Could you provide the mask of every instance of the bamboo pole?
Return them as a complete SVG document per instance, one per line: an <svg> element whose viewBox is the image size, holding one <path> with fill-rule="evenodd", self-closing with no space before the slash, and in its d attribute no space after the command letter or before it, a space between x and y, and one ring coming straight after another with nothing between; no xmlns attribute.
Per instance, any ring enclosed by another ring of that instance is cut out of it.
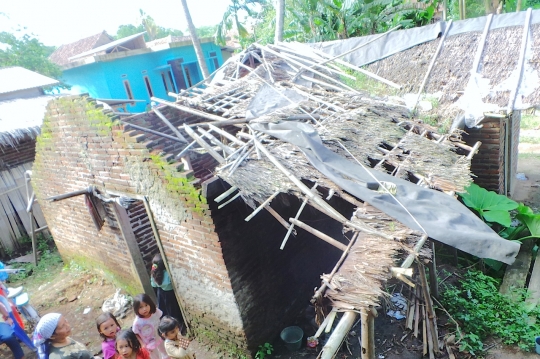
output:
<svg viewBox="0 0 540 359"><path fill-rule="evenodd" d="M332 359L335 355L339 349L345 337L348 333L352 327L358 315L356 312L346 311L343 315L340 320L327 342L322 349L321 355L321 359Z"/></svg>
<svg viewBox="0 0 540 359"><path fill-rule="evenodd" d="M245 219L246 222L250 221L252 218L264 208L281 192L279 190L274 193L267 199L257 208L247 217Z"/></svg>
<svg viewBox="0 0 540 359"><path fill-rule="evenodd" d="M184 124L184 129L193 140L194 140L210 154L213 158L217 160L220 164L225 162L225 159L218 153L206 142L193 131L189 126L185 125Z"/></svg>
<svg viewBox="0 0 540 359"><path fill-rule="evenodd" d="M151 100L177 109L181 111L185 112L205 118L210 120L220 122L225 120L222 117L210 114L207 113L199 110L193 109L189 107L181 105L164 100L155 97L151 97Z"/></svg>
<svg viewBox="0 0 540 359"><path fill-rule="evenodd" d="M186 143L184 141L174 136L173 136L166 134L150 129L140 126L121 120L119 121L126 127L131 127L138 130L145 132L151 133L168 139L182 143Z"/></svg>
<svg viewBox="0 0 540 359"><path fill-rule="evenodd" d="M280 250L284 250L283 249L286 244L288 240L288 239L292 233L294 228L294 224L291 224L289 227L280 247ZM295 217L296 220L298 220L300 215L308 202L308 198L306 197L302 203ZM316 182L313 187L309 190L313 191L317 188L318 184Z"/></svg>
<svg viewBox="0 0 540 359"><path fill-rule="evenodd" d="M413 110L413 112L416 108L420 99L420 97L423 91L428 79L433 67L442 48L447 35L452 25L452 20L450 20L440 41L436 50L436 51L433 56L431 62L425 75L422 83L420 87L418 92Z"/></svg>
<svg viewBox="0 0 540 359"><path fill-rule="evenodd" d="M273 217L277 219L284 228L287 229L289 225L289 223L278 214L274 209L269 206L271 205L266 205L268 206L264 207Z"/></svg>
<svg viewBox="0 0 540 359"><path fill-rule="evenodd" d="M485 45L485 44L491 23L492 22L493 14L489 14L486 19L486 23L481 37L479 41L478 47L475 56L473 63L472 69L471 70L475 75L478 71L478 67L480 63Z"/></svg>
<svg viewBox="0 0 540 359"><path fill-rule="evenodd" d="M386 79L367 70L361 68L346 61L340 59L336 59L332 61L334 61L339 64L359 72L378 81L382 82L388 85L397 89L401 89L403 87L402 86L392 81ZM329 55L319 50L314 49L315 52L319 53L323 56L330 57Z"/></svg>
<svg viewBox="0 0 540 359"><path fill-rule="evenodd" d="M516 86L513 88L509 98L509 101L507 109L507 114L512 114L514 105L517 93L519 89L523 74L523 68L527 46L528 36L530 27L530 23L532 11L532 8L528 8L524 25L519 59L517 64L518 74L516 82ZM508 127L506 132L508 133Z"/></svg>
<svg viewBox="0 0 540 359"><path fill-rule="evenodd" d="M342 215L318 196L313 193L306 185L297 178L278 161L257 139L253 138L254 143L269 160L291 180L295 185L299 187L302 192L307 195L307 197L322 209L327 215L348 226L367 233L379 236L386 239L393 239L393 237L377 231L375 231L366 226L353 223L349 221Z"/></svg>
<svg viewBox="0 0 540 359"><path fill-rule="evenodd" d="M317 338L321 335L327 326L328 322L330 318L330 314L333 312L337 311L337 307L333 307L331 313L328 315L326 317L322 323L321 324L314 336Z"/></svg>
<svg viewBox="0 0 540 359"><path fill-rule="evenodd" d="M240 192L238 193L233 197L224 203L218 206L218 209L220 209L224 207L235 200L237 198L242 194Z"/></svg>
<svg viewBox="0 0 540 359"><path fill-rule="evenodd" d="M216 132L233 142L237 144L242 146L246 144L246 143L240 140L236 137L225 131L219 128L214 125L209 123L209 124L206 125L212 130Z"/></svg>
<svg viewBox="0 0 540 359"><path fill-rule="evenodd" d="M234 153L234 150L220 141L208 131L206 131L203 129L199 127L197 127L197 131L204 137L208 138L213 144L218 146L219 147L228 155Z"/></svg>
<svg viewBox="0 0 540 359"><path fill-rule="evenodd" d="M359 92L350 87L344 84L339 80L331 77L309 67L297 61L282 53L273 50L267 47L254 43L253 45L259 48L269 52L276 56L277 56L286 60L293 63L302 68L307 69L317 75L337 84L342 87L354 93L358 93Z"/></svg>
<svg viewBox="0 0 540 359"><path fill-rule="evenodd" d="M143 203L145 207L147 215L149 219L153 233L164 263L166 269L170 275L170 279L174 289L174 293L180 308L186 327L187 333L191 334L188 318L185 313L185 303L181 297L177 293L174 279L168 263L167 257L161 241L161 240L150 205L147 197L143 195Z"/></svg>
<svg viewBox="0 0 540 359"><path fill-rule="evenodd" d="M339 269L341 265L346 258L350 250L356 241L359 236L360 232L356 232L353 236L346 249L342 254L340 258L329 275L328 277L328 281L332 281L331 280L335 274ZM326 289L327 287L326 283L325 283L321 285L321 286L315 293L312 298L310 302L313 304L315 304L317 300L322 294Z"/></svg>
<svg viewBox="0 0 540 359"><path fill-rule="evenodd" d="M232 187L227 190L227 191L223 193L219 196L214 199L214 201L218 203L225 199L227 197L238 189L236 186L232 186Z"/></svg>
<svg viewBox="0 0 540 359"><path fill-rule="evenodd" d="M429 292L429 287L426 276L425 271L424 265L418 262L419 272L420 276L421 286L426 306L428 338L431 338L432 345L433 347L433 351L438 354L439 353L438 338L438 331L436 323L436 316L433 308L433 304Z"/></svg>
<svg viewBox="0 0 540 359"><path fill-rule="evenodd" d="M374 320L371 314L366 308L361 308L361 334L362 338L361 357L363 359L375 359L375 350L372 338L371 339L372 326L371 322Z"/></svg>
<svg viewBox="0 0 540 359"><path fill-rule="evenodd" d="M432 296L436 298L437 299L439 298L439 294L437 276L436 262L435 247L434 241L431 241L432 259L432 260L429 265L429 271L430 287L432 292Z"/></svg>
<svg viewBox="0 0 540 359"><path fill-rule="evenodd" d="M179 131L157 108L153 108L153 112L167 125L180 140L186 143L189 143L186 139Z"/></svg>
<svg viewBox="0 0 540 359"><path fill-rule="evenodd" d="M289 218L289 222L290 222L312 234L326 242L343 251L347 250L347 246L327 235L308 225L300 221L293 218Z"/></svg>
<svg viewBox="0 0 540 359"><path fill-rule="evenodd" d="M427 331L426 316L426 312L425 307L422 307L423 319L423 356L427 355L428 351L428 340Z"/></svg>

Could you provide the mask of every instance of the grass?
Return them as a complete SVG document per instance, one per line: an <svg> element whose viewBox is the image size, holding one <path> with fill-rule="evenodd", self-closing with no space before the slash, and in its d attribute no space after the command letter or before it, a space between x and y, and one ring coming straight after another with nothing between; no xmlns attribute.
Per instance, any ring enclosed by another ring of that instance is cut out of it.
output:
<svg viewBox="0 0 540 359"><path fill-rule="evenodd" d="M522 130L529 130L538 129L540 126L540 117L535 115L523 114L521 118L521 123L520 125Z"/></svg>
<svg viewBox="0 0 540 359"><path fill-rule="evenodd" d="M347 68L343 66L340 66L344 72L355 77L355 80L349 78L341 75L341 81L350 87L357 90L367 92L371 95L376 96L391 96L397 94L397 90L387 85L364 74Z"/></svg>
<svg viewBox="0 0 540 359"><path fill-rule="evenodd" d="M539 159L540 161L540 153L523 152L519 152L518 157L520 159Z"/></svg>
<svg viewBox="0 0 540 359"><path fill-rule="evenodd" d="M539 144L540 144L540 137L528 136L520 136L520 142L522 143Z"/></svg>
<svg viewBox="0 0 540 359"><path fill-rule="evenodd" d="M63 267L63 262L57 250L47 250L41 254L41 256L36 267L34 267L33 263L16 263L11 267L16 268L21 268L25 271L10 275L9 279L10 283L24 281L27 286L30 282L41 283L46 282L56 275Z"/></svg>

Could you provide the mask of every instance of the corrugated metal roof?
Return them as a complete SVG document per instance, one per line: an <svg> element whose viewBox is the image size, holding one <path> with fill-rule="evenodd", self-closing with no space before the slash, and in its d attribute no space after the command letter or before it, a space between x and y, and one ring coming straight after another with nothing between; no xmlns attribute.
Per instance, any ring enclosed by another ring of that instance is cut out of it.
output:
<svg viewBox="0 0 540 359"><path fill-rule="evenodd" d="M18 91L28 89L36 88L58 84L59 81L26 69L21 67L8 67L4 68L0 68L0 94Z"/></svg>
<svg viewBox="0 0 540 359"><path fill-rule="evenodd" d="M0 144L15 146L20 139L27 135L34 137L39 133L45 113L47 104L55 96L41 96L32 98L0 101Z"/></svg>

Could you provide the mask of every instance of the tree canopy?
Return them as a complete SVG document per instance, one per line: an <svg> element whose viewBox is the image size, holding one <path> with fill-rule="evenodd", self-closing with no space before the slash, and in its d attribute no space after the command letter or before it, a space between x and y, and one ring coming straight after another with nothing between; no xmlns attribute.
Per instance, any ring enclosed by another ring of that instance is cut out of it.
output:
<svg viewBox="0 0 540 359"><path fill-rule="evenodd" d="M9 32L0 32L0 44L6 44L0 47L0 67L15 66L20 66L30 70L55 79L60 79L62 72L60 67L50 61L48 57L55 49L56 47L46 46L37 39L29 34L25 34L20 38Z"/></svg>
<svg viewBox="0 0 540 359"><path fill-rule="evenodd" d="M144 37L145 41L152 41L152 40L165 37L169 35L176 36L183 36L184 34L181 30L169 28L165 28L157 25L152 17L144 12L141 8L139 11L140 15L139 19L141 24L136 25L130 24L124 25L120 25L114 38L117 39L125 38L125 37L146 31Z"/></svg>

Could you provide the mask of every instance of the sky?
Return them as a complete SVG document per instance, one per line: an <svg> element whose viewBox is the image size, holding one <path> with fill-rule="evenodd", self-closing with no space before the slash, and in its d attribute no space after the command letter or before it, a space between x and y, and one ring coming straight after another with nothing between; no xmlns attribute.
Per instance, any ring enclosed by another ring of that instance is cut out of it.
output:
<svg viewBox="0 0 540 359"><path fill-rule="evenodd" d="M144 11L153 18L158 26L178 29L185 31L187 27L179 0L156 0L152 1L134 0L92 0L88 1L74 0L0 0L0 31L6 31L13 32L22 27L24 32L33 34L44 44L50 46L57 46L73 42L86 37L91 36L105 30L111 35L115 35L119 25L131 24L138 25L139 9ZM192 19L196 27L218 24L231 0L187 0Z"/></svg>

